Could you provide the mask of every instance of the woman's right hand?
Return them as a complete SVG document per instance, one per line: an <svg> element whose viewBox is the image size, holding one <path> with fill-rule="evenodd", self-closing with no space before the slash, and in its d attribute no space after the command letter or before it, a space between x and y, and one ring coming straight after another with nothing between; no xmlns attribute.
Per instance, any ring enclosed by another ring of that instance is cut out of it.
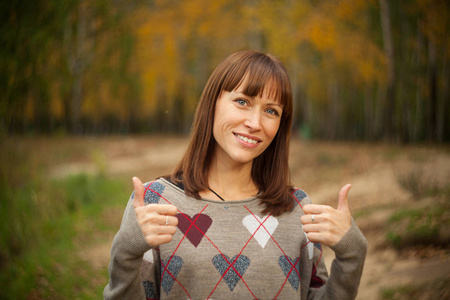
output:
<svg viewBox="0 0 450 300"><path fill-rule="evenodd" d="M139 178L133 177L132 179L134 187L134 197L133 204L139 225L144 235L146 242L150 245L154 247L164 244L169 243L176 231L178 223L178 218L174 216L177 214L177 209L174 205L151 204L145 205L144 198L145 188Z"/></svg>

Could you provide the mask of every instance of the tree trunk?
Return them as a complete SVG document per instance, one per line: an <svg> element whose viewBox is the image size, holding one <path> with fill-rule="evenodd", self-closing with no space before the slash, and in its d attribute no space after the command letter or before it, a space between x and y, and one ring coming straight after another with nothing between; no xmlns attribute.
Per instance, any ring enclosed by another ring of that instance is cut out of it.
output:
<svg viewBox="0 0 450 300"><path fill-rule="evenodd" d="M421 86L422 76L416 76L415 85L415 103L414 116L412 124L412 142L416 142L423 138L424 126L423 127L424 107L423 92ZM415 54L416 56L415 68L419 71L422 65L421 59L424 52L424 38L423 33L421 29L422 26L420 21L418 21L417 28L417 35L416 39L417 49Z"/></svg>
<svg viewBox="0 0 450 300"><path fill-rule="evenodd" d="M339 137L339 129L342 125L341 111L339 103L339 86L334 78L328 81L328 85L328 89L327 87L328 93L329 102L328 117L326 123L328 128L326 128L326 134L328 139L334 140Z"/></svg>
<svg viewBox="0 0 450 300"><path fill-rule="evenodd" d="M373 101L373 89L370 85L369 83L365 83L364 86L364 97L363 101L364 121L364 130L363 139L368 140L372 140L374 137L374 114L375 116Z"/></svg>
<svg viewBox="0 0 450 300"><path fill-rule="evenodd" d="M434 141L437 137L437 128L436 124L438 119L437 116L437 73L436 52L436 48L434 44L431 40L428 40L428 49L429 71L428 77L429 85L429 94L427 124L427 132L426 139L430 141Z"/></svg>
<svg viewBox="0 0 450 300"><path fill-rule="evenodd" d="M444 141L448 141L450 138L450 126L447 124L450 124L450 89L448 83L450 79L450 69L449 64L447 59L445 59L443 65L443 69L442 73L443 78L443 82L445 82L448 84L444 84L442 89L441 106L439 110L440 114L438 126L438 135L437 139L439 143L443 143Z"/></svg>
<svg viewBox="0 0 450 300"><path fill-rule="evenodd" d="M250 27L247 32L248 43L249 49L258 50L263 50L263 35L260 29L259 22L259 21L256 15L256 6L258 5L258 1L256 0L246 0L246 5L252 8L250 11L251 11L250 16L248 16L250 19Z"/></svg>
<svg viewBox="0 0 450 300"><path fill-rule="evenodd" d="M384 120L384 135L391 140L394 138L395 95L396 84L395 67L395 62L394 49L391 28L391 22L389 4L387 0L379 0L383 38L384 50L387 61L387 82L384 100L383 118Z"/></svg>
<svg viewBox="0 0 450 300"><path fill-rule="evenodd" d="M70 131L75 134L80 134L82 130L81 119L81 109L84 96L83 89L83 76L87 61L86 41L87 37L87 10L85 2L81 1L78 5L78 9L75 17L76 27L75 37L73 37L73 31L72 27L73 25L70 20L66 22L65 35L65 46L67 54L69 70L72 76L71 99L70 104L68 105L70 118Z"/></svg>

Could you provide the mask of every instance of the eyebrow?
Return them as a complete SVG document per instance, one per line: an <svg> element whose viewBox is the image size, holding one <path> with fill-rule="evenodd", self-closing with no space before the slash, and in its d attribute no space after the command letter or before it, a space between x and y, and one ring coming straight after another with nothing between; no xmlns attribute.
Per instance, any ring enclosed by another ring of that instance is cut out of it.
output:
<svg viewBox="0 0 450 300"><path fill-rule="evenodd" d="M241 94L247 97L254 99L255 97L250 96L246 94L239 90L234 90L230 92L232 93L236 93ZM269 105L273 105L278 106L282 109L283 109L283 107L280 103L271 101L271 102L266 103Z"/></svg>
<svg viewBox="0 0 450 300"><path fill-rule="evenodd" d="M279 106L281 108L282 108L284 107L280 104L276 102L271 102L267 104L272 105Z"/></svg>

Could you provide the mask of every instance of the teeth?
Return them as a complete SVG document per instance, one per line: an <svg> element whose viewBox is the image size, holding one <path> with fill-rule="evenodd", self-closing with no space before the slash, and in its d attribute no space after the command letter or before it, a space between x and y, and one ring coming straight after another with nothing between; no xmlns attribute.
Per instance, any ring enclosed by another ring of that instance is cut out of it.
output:
<svg viewBox="0 0 450 300"><path fill-rule="evenodd" d="M257 142L256 140L250 139L246 137L236 134L237 137L242 140L248 143L256 144Z"/></svg>

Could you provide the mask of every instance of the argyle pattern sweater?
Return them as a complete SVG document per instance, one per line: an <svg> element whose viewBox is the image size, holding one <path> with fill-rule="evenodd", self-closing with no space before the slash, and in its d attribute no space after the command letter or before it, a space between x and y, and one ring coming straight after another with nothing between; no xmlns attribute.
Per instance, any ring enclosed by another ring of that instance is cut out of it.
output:
<svg viewBox="0 0 450 300"><path fill-rule="evenodd" d="M239 201L220 201L203 199L199 200L186 196L183 190L163 179L145 184L145 204L171 204L177 207L178 229L170 243L154 247L147 244L138 224L132 203L132 194L125 211L120 229L113 240L109 270L110 280L104 291L104 299L354 299L357 293L367 248L367 241L353 221L351 228L339 243L331 248L336 254L329 277L322 257L322 245L310 242L302 229L300 218L303 214L302 206L310 203L310 199L300 188L293 192L297 206L291 211L276 217L262 214L262 207L257 197Z"/></svg>

